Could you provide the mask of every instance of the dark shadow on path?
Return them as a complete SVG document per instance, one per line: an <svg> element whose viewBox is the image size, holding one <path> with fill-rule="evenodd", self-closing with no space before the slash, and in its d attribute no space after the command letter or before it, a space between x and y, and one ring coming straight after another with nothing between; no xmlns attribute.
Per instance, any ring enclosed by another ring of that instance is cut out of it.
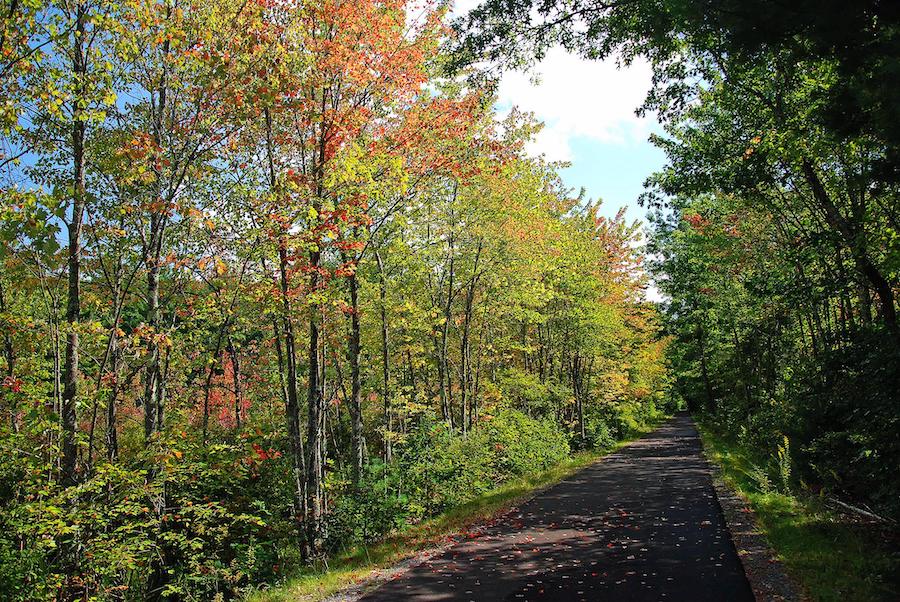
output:
<svg viewBox="0 0 900 602"><path fill-rule="evenodd" d="M457 601L542 600L572 601L583 600L630 600L753 601L753 596L721 515L697 433L689 416L679 416L645 437L544 492L488 526L480 534L450 548L363 597L368 602L393 602L399 600Z"/></svg>

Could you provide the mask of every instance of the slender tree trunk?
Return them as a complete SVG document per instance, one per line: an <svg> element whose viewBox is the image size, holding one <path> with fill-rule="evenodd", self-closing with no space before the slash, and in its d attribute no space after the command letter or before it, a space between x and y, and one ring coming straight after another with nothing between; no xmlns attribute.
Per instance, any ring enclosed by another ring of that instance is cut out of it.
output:
<svg viewBox="0 0 900 602"><path fill-rule="evenodd" d="M309 309L308 383L307 395L308 411L307 513L306 518L307 536L304 553L307 559L318 556L321 552L325 536L324 524L325 504L323 486L326 451L325 446L325 430L326 410L324 369L325 345L320 339L323 314L319 305L312 305ZM324 181L326 158L326 124L322 122L317 135L317 147L311 175L315 183L316 196L312 206L317 215L321 209L319 200L324 196ZM314 294L320 289L320 275L321 251L317 248L308 253L308 266L309 270L308 291ZM328 102L327 93L323 90L320 105L321 114L325 114ZM320 363L320 351L323 359Z"/></svg>
<svg viewBox="0 0 900 602"><path fill-rule="evenodd" d="M471 383L470 332L473 311L475 291L479 279L478 268L483 244L479 240L473 264L473 274L467 289L464 311L463 326L460 344L460 379L461 417L463 434L467 433L471 418L469 410Z"/></svg>
<svg viewBox="0 0 900 602"><path fill-rule="evenodd" d="M389 329L387 317L387 280L380 252L376 249L375 256L379 274L379 295L380 307L382 355L382 376L383 382L382 397L384 413L383 419L384 437L384 458L386 465L392 461L392 417L390 391L390 378Z"/></svg>
<svg viewBox="0 0 900 602"><path fill-rule="evenodd" d="M818 357L819 353L819 341L817 337L817 333L815 327L811 314L806 314L807 324L808 329L810 333L811 344L812 346L813 357Z"/></svg>
<svg viewBox="0 0 900 602"><path fill-rule="evenodd" d="M735 353L736 359L740 368L742 383L743 394L746 405L749 409L752 405L751 383L752 373L752 369L748 367L747 362L746 354L743 352L736 328L733 324L731 327L732 337L732 341L735 348ZM750 352L751 356L753 351L751 346Z"/></svg>
<svg viewBox="0 0 900 602"><path fill-rule="evenodd" d="M60 330L58 301L54 299L53 305L50 318L51 323L50 327L52 340L52 345L50 353L53 366L52 376L53 380L52 385L52 398L49 409L54 414L60 417L59 425L61 429L62 401L62 382L61 378L62 374L62 354L60 338L61 335ZM62 456L57 456L52 459L50 463L57 469L61 466ZM48 450L54 442L54 430L48 430Z"/></svg>
<svg viewBox="0 0 900 602"><path fill-rule="evenodd" d="M277 318L272 318L273 336L275 345L278 368L279 383L282 400L286 408L288 398L286 378L285 377L285 364L281 330Z"/></svg>
<svg viewBox="0 0 900 602"><path fill-rule="evenodd" d="M15 377L16 357L12 339L9 329L3 328L3 348L5 363L5 377L11 380ZM11 427L13 432L18 432L18 423L17 416L18 410L14 396L9 405ZM0 279L0 313L5 314L9 312L2 280ZM0 402L5 395L6 387L0 387Z"/></svg>
<svg viewBox="0 0 900 602"><path fill-rule="evenodd" d="M320 344L320 320L318 308L312 306L310 310L309 327L308 366L308 387L307 391L308 419L307 508L307 537L305 554L308 559L318 555L323 542L323 526L324 510L322 480L324 465L324 434L323 430L325 406L320 384L319 348ZM309 259L311 269L310 290L315 291L318 287L318 270L320 256L318 252L312 252Z"/></svg>
<svg viewBox="0 0 900 602"><path fill-rule="evenodd" d="M442 419L448 424L452 424L452 417L449 411L445 372L445 365L444 356L441 343L439 339L435 339L435 346L437 365L438 388Z"/></svg>
<svg viewBox="0 0 900 602"><path fill-rule="evenodd" d="M898 326L895 304L892 286L873 262L869 256L862 239L862 234L856 226L848 222L833 203L812 163L808 158L804 158L802 166L805 178L813 191L813 195L822 209L828 223L840 236L849 250L858 269L868 280L878 296L881 307L883 322L895 339L900 342L900 326Z"/></svg>
<svg viewBox="0 0 900 602"><path fill-rule="evenodd" d="M215 375L217 364L221 364L221 347L223 332L225 326L224 322L219 328L218 334L207 372L204 384L203 418L202 423L202 440L204 444L208 441L210 410L210 404L212 381Z"/></svg>
<svg viewBox="0 0 900 602"><path fill-rule="evenodd" d="M360 322L358 296L358 282L355 270L353 274L348 277L348 289L350 301L350 328L347 352L347 357L350 368L351 391L349 408L351 419L351 443L353 452L352 473L352 483L354 487L358 487L361 479L364 465L364 428L362 412L362 400L360 374Z"/></svg>
<svg viewBox="0 0 900 602"><path fill-rule="evenodd" d="M860 315L863 325L867 326L871 325L872 315L872 303L871 294L868 285L864 282L860 282L858 285L861 305L860 310Z"/></svg>
<svg viewBox="0 0 900 602"><path fill-rule="evenodd" d="M586 447L586 434L584 412L584 405L582 381L582 362L580 354L576 351L575 355L572 361L572 369L571 376L574 396L576 403L576 411L578 424L580 443L582 448Z"/></svg>
<svg viewBox="0 0 900 602"><path fill-rule="evenodd" d="M77 418L76 414L79 364L79 343L78 324L80 317L80 291L81 235L86 193L85 188L85 145L86 124L79 103L84 96L84 89L87 70L86 27L86 8L82 3L76 7L75 42L73 61L73 73L79 81L73 112L74 117L71 132L73 160L73 194L70 220L68 224L68 292L66 312L67 332L66 352L62 378L63 383L61 415L62 425L61 458L61 475L63 483L72 484L76 479L77 449L76 440Z"/></svg>
<svg viewBox="0 0 900 602"><path fill-rule="evenodd" d="M711 414L715 414L716 410L716 405L712 386L708 370L707 361L707 355L705 335L702 327L698 322L697 329L697 339L700 351L701 373L704 385L706 395L707 409Z"/></svg>
<svg viewBox="0 0 900 602"><path fill-rule="evenodd" d="M148 265L147 282L147 302L146 321L150 329L150 340L148 344L148 363L146 367L144 379L144 428L145 442L149 444L154 434L162 430L160 411L159 394L161 373L160 366L160 347L158 341L160 323L159 312L159 276L160 268L156 253L152 250L147 258ZM160 235L157 217L150 218L154 224L153 233L156 237Z"/></svg>
<svg viewBox="0 0 900 602"><path fill-rule="evenodd" d="M106 414L106 443L107 457L110 462L114 462L118 457L118 443L116 417L116 404L120 387L119 378L121 367L121 361L119 347L117 341L117 336L114 331L110 344L111 360L113 368L112 382L110 384L111 388L107 403ZM118 327L116 323L114 330Z"/></svg>
<svg viewBox="0 0 900 602"><path fill-rule="evenodd" d="M243 400L240 361L239 354L230 335L227 344L227 350L230 356L232 367L232 380L234 392L234 409L235 431L240 432L242 425L242 414Z"/></svg>
<svg viewBox="0 0 900 602"><path fill-rule="evenodd" d="M282 314L281 319L283 332L279 332L278 321L274 321L277 349L281 357L280 334L284 335L284 378L285 410L293 473L294 517L298 533L305 537L303 521L307 514L306 458L301 425L299 394L297 383L297 354L290 297L289 266L284 232L278 242L278 252L279 284ZM276 192L277 182L274 164L274 147L272 133L272 120L269 110L265 109L267 156L271 191Z"/></svg>
<svg viewBox="0 0 900 602"><path fill-rule="evenodd" d="M407 363L408 377L408 383L411 390L414 391L417 387L417 381L416 374L410 351L411 350L407 349L405 354ZM427 387L427 383L422 386ZM427 391L429 393L431 392Z"/></svg>
<svg viewBox="0 0 900 602"><path fill-rule="evenodd" d="M452 390L452 377L449 365L449 331L452 314L452 307L455 269L454 242L452 234L449 238L449 253L448 282L445 302L443 310L443 318L441 334L439 359L440 363L439 374L441 381L442 401L444 416L451 428L454 426Z"/></svg>

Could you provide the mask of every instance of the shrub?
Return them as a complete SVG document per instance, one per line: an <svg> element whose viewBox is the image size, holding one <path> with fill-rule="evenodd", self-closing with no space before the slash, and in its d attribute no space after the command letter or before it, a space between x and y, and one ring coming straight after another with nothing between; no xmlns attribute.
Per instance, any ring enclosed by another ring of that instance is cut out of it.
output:
<svg viewBox="0 0 900 602"><path fill-rule="evenodd" d="M566 436L553 422L532 418L517 410L501 409L495 415L487 416L465 436L455 433L443 422L431 414L425 414L397 448L395 462L387 466L377 461L369 464L359 488L354 490L346 477L334 482L336 503L329 521L329 547L335 550L370 541L404 525L466 502L513 478L547 469L564 459L570 451Z"/></svg>
<svg viewBox="0 0 900 602"><path fill-rule="evenodd" d="M498 376L498 384L502 397L513 407L520 409L530 416L542 418L548 418L553 416L567 398L571 396L571 391L569 387L550 380L542 381L539 375L516 368L508 368L501 371Z"/></svg>
<svg viewBox="0 0 900 602"><path fill-rule="evenodd" d="M6 501L2 516L0 587L8 600L54 599L63 596L97 599L140 599L149 573L158 567L162 577L159 583L163 595L185 600L211 599L216 593L231 595L260 580L271 578L277 552L279 504L271 486L278 478L280 458L257 443L243 442L202 447L181 437L164 441L146 452L136 466L157 466L153 473L123 464L99 463L78 486L63 488L43 480L40 471L22 473L29 478L19 484L19 495Z"/></svg>

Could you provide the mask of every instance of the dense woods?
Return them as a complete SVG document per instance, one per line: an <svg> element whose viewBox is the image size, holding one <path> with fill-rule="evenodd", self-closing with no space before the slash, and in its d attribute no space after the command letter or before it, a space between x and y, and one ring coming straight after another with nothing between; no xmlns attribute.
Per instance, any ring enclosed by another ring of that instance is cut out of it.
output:
<svg viewBox="0 0 900 602"><path fill-rule="evenodd" d="M760 1L628 0L609 4L487 1L459 25L467 34L458 45L463 60L484 55L513 64L529 63L556 42L592 58L619 52L625 61L641 55L653 61L655 83L643 108L657 113L665 131L654 140L667 154L667 166L648 180L643 202L651 211L653 272L665 298L665 328L673 337L668 353L675 377L674 391L729 436L750 448L761 459L760 487L790 490L802 483L815 491L849 500L857 512L896 517L899 510L896 470L900 463L900 360L897 297L900 274L898 235L900 172L897 120L900 13L895 2L769 2Z"/></svg>
<svg viewBox="0 0 900 602"><path fill-rule="evenodd" d="M643 300L645 280L637 228L565 189L554 164L527 156L522 149L540 126L515 110L498 122L490 92L445 71L446 9L399 0L307 3L207 1L193 3L89 0L13 2L4 3L0 44L2 208L0 295L0 420L0 590L4 599L228 599L338 551L449 508L514 477L549 467L574 450L612 444L671 404L657 309Z"/></svg>
<svg viewBox="0 0 900 602"><path fill-rule="evenodd" d="M0 598L15 600L229 600L453 508L512 479L553 467L577 450L605 448L684 403L718 434L749 450L761 468L749 476L764 490L814 492L879 522L899 517L900 392L900 130L897 119L900 12L892 3L634 0L607 3L488 0L453 22L444 3L373 0L276 1L7 0L0 10ZM650 59L655 77L643 110L658 116L667 165L646 182L649 233L563 185L559 165L525 152L541 126L530 114L496 109L491 67L527 67L556 44L588 58ZM661 304L645 301L650 276L662 294Z"/></svg>

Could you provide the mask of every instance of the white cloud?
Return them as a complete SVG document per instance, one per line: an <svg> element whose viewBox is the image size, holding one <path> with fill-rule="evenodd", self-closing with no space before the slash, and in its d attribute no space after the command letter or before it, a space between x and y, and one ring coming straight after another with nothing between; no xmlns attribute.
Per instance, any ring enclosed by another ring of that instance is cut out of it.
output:
<svg viewBox="0 0 900 602"><path fill-rule="evenodd" d="M651 84L652 67L645 61L639 60L626 67L617 68L616 59L611 58L601 61L589 61L569 53L561 48L553 48L538 65L534 74L508 72L503 75L498 89L500 109L504 112L514 105L522 110L531 112L546 125L530 150L536 154L545 153L550 160L572 160L571 142L576 138L585 138L604 143L641 143L647 138L653 117L638 118L634 110L641 105Z"/></svg>
<svg viewBox="0 0 900 602"><path fill-rule="evenodd" d="M616 56L600 61L590 61L569 53L561 48L552 48L531 73L507 72L502 76L498 92L501 117L513 106L535 114L546 126L529 150L536 154L545 154L551 160L572 160L571 142L576 138L584 138L603 143L644 143L654 120L653 116L638 118L634 112L643 102L651 86L652 69L645 60L639 59L626 67L618 68ZM452 13L456 16L463 15L480 4L483 0L455 0Z"/></svg>
<svg viewBox="0 0 900 602"><path fill-rule="evenodd" d="M454 0L452 7L452 15L457 16L464 15L477 6L482 3L483 0Z"/></svg>

